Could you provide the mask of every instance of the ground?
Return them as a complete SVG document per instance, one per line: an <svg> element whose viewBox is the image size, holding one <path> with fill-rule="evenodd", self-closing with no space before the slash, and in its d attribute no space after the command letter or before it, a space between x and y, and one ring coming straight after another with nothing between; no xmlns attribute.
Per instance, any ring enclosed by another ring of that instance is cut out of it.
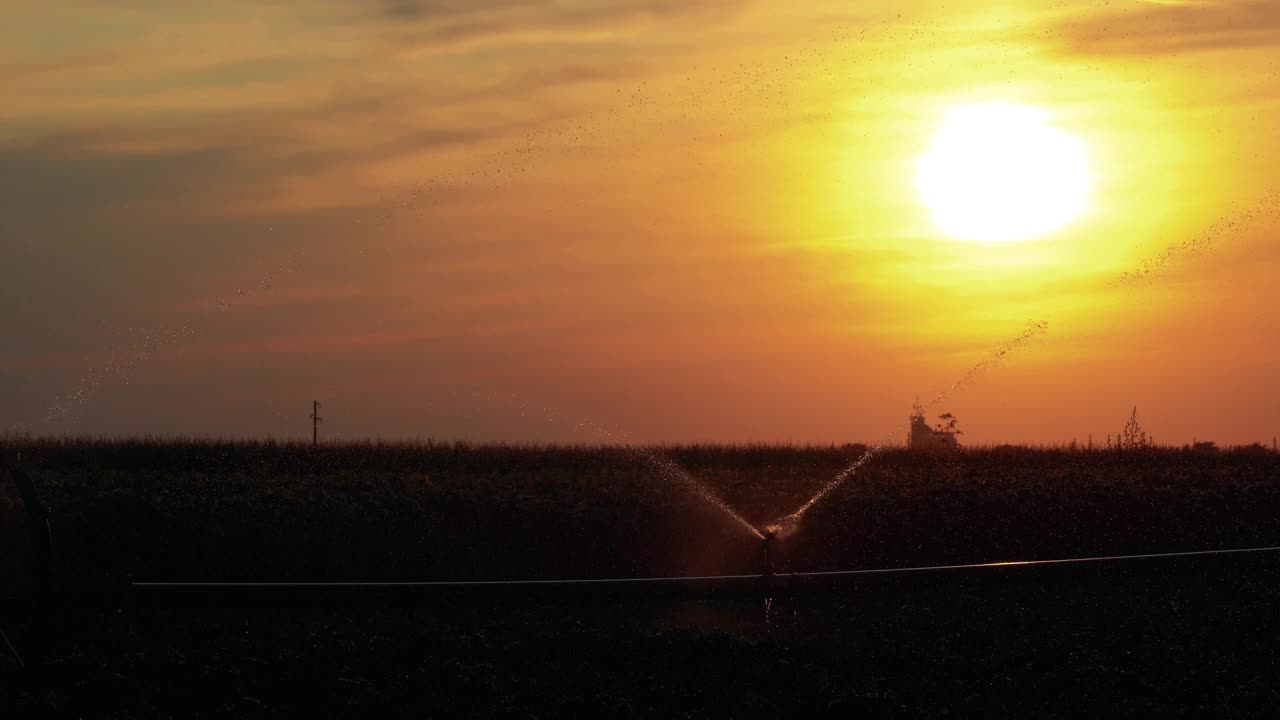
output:
<svg viewBox="0 0 1280 720"><path fill-rule="evenodd" d="M273 716L562 717L926 716L1266 716L1279 700L1280 558L1266 555L860 581L846 588L796 594L760 590L701 597L578 594L553 597L516 593L449 599L422 594L324 598L236 597L151 599L124 590L133 579L393 578L605 576L758 570L760 542L666 477L644 455L624 450L477 448L300 448L82 445L37 447L26 463L54 506L59 562L54 598L33 607L19 596L5 605L3 625L28 664L0 657L0 704L6 716L219 717ZM1233 547L1280 543L1280 458L1267 454L1037 452L1005 449L945 455L885 454L831 495L782 546L781 570L835 569ZM789 511L859 452L858 448L679 448L663 452L757 522Z"/></svg>

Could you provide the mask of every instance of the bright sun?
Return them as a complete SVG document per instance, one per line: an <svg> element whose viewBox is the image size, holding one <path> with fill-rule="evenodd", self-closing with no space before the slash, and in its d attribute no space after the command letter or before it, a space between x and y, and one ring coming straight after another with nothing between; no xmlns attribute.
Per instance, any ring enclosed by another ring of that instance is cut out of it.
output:
<svg viewBox="0 0 1280 720"><path fill-rule="evenodd" d="M1036 107L999 103L985 103L955 107L946 115L928 150L917 161L916 189L941 231L956 239L996 242L1021 240L1039 236L1061 228L1084 210L1090 191L1088 160L1082 141L1048 124L1048 114Z"/></svg>

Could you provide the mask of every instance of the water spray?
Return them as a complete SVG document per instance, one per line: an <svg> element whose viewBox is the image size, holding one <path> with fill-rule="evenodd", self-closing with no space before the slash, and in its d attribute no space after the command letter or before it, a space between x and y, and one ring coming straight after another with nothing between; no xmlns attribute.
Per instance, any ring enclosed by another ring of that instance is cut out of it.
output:
<svg viewBox="0 0 1280 720"><path fill-rule="evenodd" d="M824 499L877 455L889 449L894 441L890 438L898 436L906 426L904 422L895 429L889 439L867 449L792 513L782 518L769 528L776 534L780 531L787 535L795 531L809 510ZM1048 322L1043 320L1029 322L1022 332L993 351L989 356L973 366L922 407L928 409L942 402L954 393L965 388L968 384L1002 362L1010 353L1032 341L1037 336L1048 331Z"/></svg>

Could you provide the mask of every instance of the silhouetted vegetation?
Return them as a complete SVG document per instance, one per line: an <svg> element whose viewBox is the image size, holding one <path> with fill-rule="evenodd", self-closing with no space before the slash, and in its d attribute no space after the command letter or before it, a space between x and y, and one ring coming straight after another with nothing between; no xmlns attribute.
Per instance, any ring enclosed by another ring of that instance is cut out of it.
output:
<svg viewBox="0 0 1280 720"><path fill-rule="evenodd" d="M0 652L0 706L14 716L330 716L354 711L382 716L654 716L981 715L1060 717L1119 708L1141 717L1186 711L1236 717L1274 707L1280 580L1269 557L1251 565L1214 561L1190 567L1091 569L1068 580L1019 576L997 583L962 577L875 583L833 596L650 604L637 601L560 605L514 598L420 607L93 606L52 609L39 624L17 615L3 621L34 670L22 671ZM658 474L648 452L626 448L360 444L320 446L204 441L19 441L27 470L53 505L60 589L119 588L130 579L407 579L632 575L759 570L759 543L715 509ZM1037 449L1005 446L943 453L889 451L877 457L809 514L801 531L780 544L782 571L1216 548L1280 543L1280 455L1263 449ZM865 447L685 446L662 450L757 523L789 512Z"/></svg>
<svg viewBox="0 0 1280 720"><path fill-rule="evenodd" d="M1117 437L1117 443L1120 450L1140 450L1150 447L1152 444L1146 433L1141 427L1137 419L1137 410L1135 406L1121 433Z"/></svg>
<svg viewBox="0 0 1280 720"><path fill-rule="evenodd" d="M459 578L609 576L757 571L756 541L715 509L661 473L651 454L661 452L678 463L759 526L793 510L866 448L864 447L686 446L644 451L617 447L533 447L369 443L318 447L270 442L25 441L23 465L45 490L59 547L58 582L77 586L115 584L138 578L231 579ZM1004 446L946 454L888 451L876 457L809 514L801 531L780 545L780 569L831 569L1193 549L1280 543L1280 457L1264 448L1233 449L1211 456L1199 449L1041 450Z"/></svg>

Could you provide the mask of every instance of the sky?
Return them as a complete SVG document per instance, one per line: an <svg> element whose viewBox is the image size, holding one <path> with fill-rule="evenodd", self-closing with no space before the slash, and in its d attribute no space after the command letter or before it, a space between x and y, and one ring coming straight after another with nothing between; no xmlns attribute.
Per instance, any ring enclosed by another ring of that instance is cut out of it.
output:
<svg viewBox="0 0 1280 720"><path fill-rule="evenodd" d="M0 337L0 432L309 438L311 400L322 402L322 437L537 442L875 442L901 439L913 401L957 415L967 443L1100 443L1121 429L1132 408L1157 443L1270 441L1280 430L1280 313L1274 287L1279 274L1280 14L1269 1L1107 2L777 2L770 0L337 0L168 2L8 3L0 30ZM914 167L949 108L978 101L1035 105L1086 146L1093 183L1085 213L1060 230L1025 242L983 243L947 238L914 192Z"/></svg>

